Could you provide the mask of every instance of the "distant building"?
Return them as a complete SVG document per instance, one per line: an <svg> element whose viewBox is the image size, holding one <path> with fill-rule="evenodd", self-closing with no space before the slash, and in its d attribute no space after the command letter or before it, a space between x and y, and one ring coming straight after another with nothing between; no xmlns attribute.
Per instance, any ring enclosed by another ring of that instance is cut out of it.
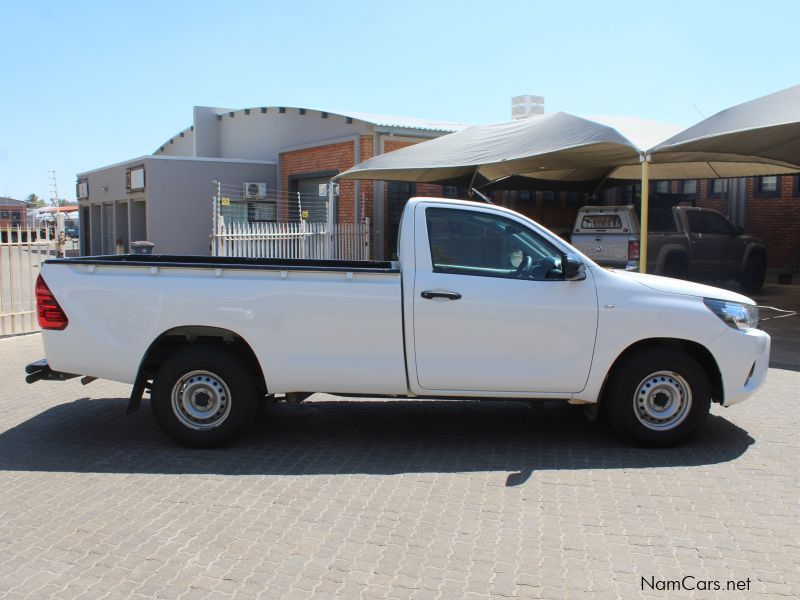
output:
<svg viewBox="0 0 800 600"><path fill-rule="evenodd" d="M297 220L302 212L307 220L324 220L329 178L374 155L453 132L466 126L454 123L407 117L396 117L341 111L331 112L302 108L268 106L234 110L224 108L194 107L193 123L165 142L153 154L77 174L77 190L80 212L82 254L106 254L128 249L130 242L145 239L156 243L156 253L208 255L212 219L212 198L218 182L227 201L221 210L226 220ZM401 210L412 189L405 185L347 181L339 185L336 221L350 223L369 217L372 221L376 249L389 245Z"/></svg>
<svg viewBox="0 0 800 600"><path fill-rule="evenodd" d="M24 227L27 223L27 213L28 203L22 200L19 200L8 197L0 197L0 228L15 227Z"/></svg>

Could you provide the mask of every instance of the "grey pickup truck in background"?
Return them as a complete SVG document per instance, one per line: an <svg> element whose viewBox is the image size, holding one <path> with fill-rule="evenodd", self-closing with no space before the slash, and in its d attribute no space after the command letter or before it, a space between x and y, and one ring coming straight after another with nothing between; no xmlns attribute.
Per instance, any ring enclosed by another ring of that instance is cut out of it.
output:
<svg viewBox="0 0 800 600"><path fill-rule="evenodd" d="M736 227L718 211L686 206L651 209L649 220L647 271L654 274L686 279L723 281L734 279L748 292L758 291L764 283L767 263L765 248L761 240L745 233L741 227ZM602 266L631 270L639 270L640 233L639 218L633 205L620 206L584 206L579 210L571 238L572 244Z"/></svg>

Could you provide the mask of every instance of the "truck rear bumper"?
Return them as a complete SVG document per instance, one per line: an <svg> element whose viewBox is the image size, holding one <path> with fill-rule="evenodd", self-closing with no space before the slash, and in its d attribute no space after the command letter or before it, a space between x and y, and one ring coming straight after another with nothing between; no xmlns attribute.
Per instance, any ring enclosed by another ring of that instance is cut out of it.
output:
<svg viewBox="0 0 800 600"><path fill-rule="evenodd" d="M611 268L623 270L628 271L639 271L639 265L638 261L629 261L625 262L617 261L611 261L594 258L593 259L596 263L602 267L607 268Z"/></svg>
<svg viewBox="0 0 800 600"><path fill-rule="evenodd" d="M709 349L716 359L722 376L724 399L722 404L727 407L743 401L755 393L765 380L769 365L770 343L770 335L758 329L747 332L743 332L730 329L719 336L709 345Z"/></svg>
<svg viewBox="0 0 800 600"><path fill-rule="evenodd" d="M79 376L75 374L61 372L52 370L49 365L47 359L43 359L29 364L25 366L26 378L26 383L33 383L40 380L63 381L77 377Z"/></svg>

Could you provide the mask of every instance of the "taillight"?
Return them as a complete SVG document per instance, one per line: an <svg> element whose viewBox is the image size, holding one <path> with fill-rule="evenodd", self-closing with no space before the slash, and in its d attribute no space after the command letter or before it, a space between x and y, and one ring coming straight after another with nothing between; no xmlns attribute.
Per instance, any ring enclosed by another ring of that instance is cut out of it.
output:
<svg viewBox="0 0 800 600"><path fill-rule="evenodd" d="M628 245L628 260L630 261L639 260L640 254L640 244L638 240L629 240Z"/></svg>
<svg viewBox="0 0 800 600"><path fill-rule="evenodd" d="M68 318L58 303L56 299L48 287L41 275L39 275L36 282L35 289L37 308L38 321L41 328L49 330L62 330L66 328L68 324Z"/></svg>

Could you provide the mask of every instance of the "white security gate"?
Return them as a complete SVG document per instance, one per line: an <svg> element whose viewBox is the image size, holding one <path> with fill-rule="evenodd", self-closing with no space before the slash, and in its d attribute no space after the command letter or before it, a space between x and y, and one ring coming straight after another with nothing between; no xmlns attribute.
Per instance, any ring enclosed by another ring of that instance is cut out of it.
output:
<svg viewBox="0 0 800 600"><path fill-rule="evenodd" d="M270 222L235 222L227 225L222 217L218 217L216 229L212 238L212 255L220 256L271 258L359 260L370 260L369 231L369 219L359 224L338 224L333 226L333 231L329 241L327 223L293 222L286 223Z"/></svg>
<svg viewBox="0 0 800 600"><path fill-rule="evenodd" d="M0 228L0 336L37 331L39 327L36 312L35 285L40 269L40 263L49 258L55 258L59 253L77 249L77 242L73 240L59 242L52 232L49 225L45 223L41 228Z"/></svg>
<svg viewBox="0 0 800 600"><path fill-rule="evenodd" d="M216 190L212 200L212 214L211 255L218 256L270 258L308 259L370 260L370 222L336 224L329 211L328 180L316 178L298 182L298 191L287 194L267 189L265 182L234 185L215 182Z"/></svg>

